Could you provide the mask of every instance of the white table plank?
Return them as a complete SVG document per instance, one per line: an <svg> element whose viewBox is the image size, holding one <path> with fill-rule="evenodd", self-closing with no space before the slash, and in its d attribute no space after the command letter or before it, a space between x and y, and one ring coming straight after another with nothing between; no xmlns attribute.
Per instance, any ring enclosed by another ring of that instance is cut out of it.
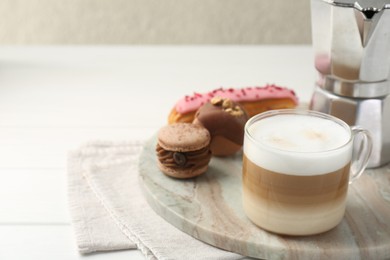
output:
<svg viewBox="0 0 390 260"><path fill-rule="evenodd" d="M0 127L0 176L2 173L1 168L46 168L53 169L66 167L66 160L68 152L77 148L84 143L93 140L108 140L115 141L138 140L144 140L150 138L158 129L158 127L137 127L117 128L104 127L96 128L68 127Z"/></svg>
<svg viewBox="0 0 390 260"><path fill-rule="evenodd" d="M7 126L97 126L160 125L165 123L167 115L177 99L194 91L202 92L221 87L241 87L274 83L293 88L304 102L309 100L315 76L311 55L311 49L306 47L285 48L265 47L253 47L241 48L232 46L218 48L209 46L202 48L198 47L158 48L154 47L126 48L50 48L0 48L0 59L2 66L0 77L0 125Z"/></svg>
<svg viewBox="0 0 390 260"><path fill-rule="evenodd" d="M0 169L0 174L1 178L0 185L0 205L1 209L0 220L0 224L16 224L20 223L27 224L42 224L49 223L70 224L67 201L66 174L66 169Z"/></svg>
<svg viewBox="0 0 390 260"><path fill-rule="evenodd" d="M0 132L0 174L0 205L2 209L0 216L0 223L69 223L68 209L66 195L66 162L68 152L76 148L81 144L90 140L141 140L155 134L156 128L56 128L2 128Z"/></svg>
<svg viewBox="0 0 390 260"><path fill-rule="evenodd" d="M94 260L108 259L123 260L138 260L145 259L141 252L137 250L127 250L112 252L97 253L86 256L80 255L77 251L77 247L73 235L73 231L70 225L0 225L0 259L9 260L34 259L45 260L79 260L83 259Z"/></svg>
<svg viewBox="0 0 390 260"><path fill-rule="evenodd" d="M84 142L97 139L119 141L119 140L138 139L142 140L146 138L157 131L159 127L147 127L133 126L131 127L125 127L121 128L117 127L87 127L89 128L81 127L1 127L0 138L0 146L6 146L18 148L25 146L48 146L49 150L62 150L67 149L70 147L77 147Z"/></svg>

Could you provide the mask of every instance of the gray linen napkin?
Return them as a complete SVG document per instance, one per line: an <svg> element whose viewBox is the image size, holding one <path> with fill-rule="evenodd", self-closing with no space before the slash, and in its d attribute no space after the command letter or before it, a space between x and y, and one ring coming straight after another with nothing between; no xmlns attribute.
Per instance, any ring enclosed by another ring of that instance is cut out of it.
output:
<svg viewBox="0 0 390 260"><path fill-rule="evenodd" d="M68 158L68 192L70 211L77 243L80 252L84 254L100 251L107 251L138 248L149 259L249 259L240 255L219 249L195 239L174 227L159 216L150 208L143 196L138 183L138 157L142 149L142 143L137 141L118 142L100 141L94 141L82 146L78 150L70 152Z"/></svg>

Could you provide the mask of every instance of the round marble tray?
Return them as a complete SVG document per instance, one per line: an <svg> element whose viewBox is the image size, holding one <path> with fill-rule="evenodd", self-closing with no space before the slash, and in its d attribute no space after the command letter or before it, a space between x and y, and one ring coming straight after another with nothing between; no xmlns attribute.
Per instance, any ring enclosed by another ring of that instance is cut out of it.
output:
<svg viewBox="0 0 390 260"><path fill-rule="evenodd" d="M162 174L157 167L155 151L156 137L152 137L146 144L140 158L140 183L148 202L153 209L167 221L179 229L200 240L220 248L247 256L269 259L360 259L383 259L390 258L390 166L374 169L366 170L365 174L351 185L348 196L347 209L343 220L335 229L319 235L303 237L280 236L264 231L253 224L244 214L241 201L241 154L227 158L212 158L209 169L205 174L194 179L186 180L173 179Z"/></svg>

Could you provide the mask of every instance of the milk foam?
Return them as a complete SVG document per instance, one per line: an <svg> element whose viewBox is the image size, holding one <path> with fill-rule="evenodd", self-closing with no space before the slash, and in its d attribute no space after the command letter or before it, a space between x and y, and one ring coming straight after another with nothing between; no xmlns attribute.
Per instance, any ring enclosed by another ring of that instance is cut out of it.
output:
<svg viewBox="0 0 390 260"><path fill-rule="evenodd" d="M268 170L287 174L302 175L313 175L322 174L338 170L344 166L350 161L352 145L350 141L350 132L342 126L333 121L308 115L292 115L285 114L264 118L251 124L248 129L248 133L252 138L245 137L244 147L244 151L247 157L254 163Z"/></svg>

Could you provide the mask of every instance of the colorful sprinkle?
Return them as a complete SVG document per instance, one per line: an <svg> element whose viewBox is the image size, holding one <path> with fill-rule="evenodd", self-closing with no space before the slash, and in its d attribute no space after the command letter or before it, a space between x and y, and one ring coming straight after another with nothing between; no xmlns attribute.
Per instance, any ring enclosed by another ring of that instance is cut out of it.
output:
<svg viewBox="0 0 390 260"><path fill-rule="evenodd" d="M205 103L210 101L210 99L216 96L220 96L224 98L229 98L236 102L249 101L254 101L263 99L274 98L289 98L293 100L298 105L298 99L294 91L290 89L282 87L277 86L273 84L271 85L267 85L262 87L258 86L248 87L239 89L229 88L227 89L219 88L203 94L195 92L192 96L185 96L176 103L175 109L181 114L192 111L195 111L201 106Z"/></svg>

